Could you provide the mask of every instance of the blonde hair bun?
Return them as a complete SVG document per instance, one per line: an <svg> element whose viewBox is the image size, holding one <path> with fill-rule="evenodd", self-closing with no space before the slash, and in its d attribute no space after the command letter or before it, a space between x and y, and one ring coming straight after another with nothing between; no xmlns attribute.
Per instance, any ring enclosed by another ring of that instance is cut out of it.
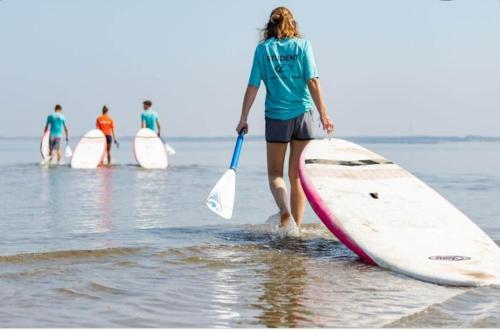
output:
<svg viewBox="0 0 500 333"><path fill-rule="evenodd" d="M282 20L282 15L279 13L275 13L271 15L270 21L275 24L279 24Z"/></svg>
<svg viewBox="0 0 500 333"><path fill-rule="evenodd" d="M262 29L263 35L263 41L271 38L275 38L279 39L283 38L300 37L297 25L292 13L288 8L284 7L276 7L271 13L267 25Z"/></svg>

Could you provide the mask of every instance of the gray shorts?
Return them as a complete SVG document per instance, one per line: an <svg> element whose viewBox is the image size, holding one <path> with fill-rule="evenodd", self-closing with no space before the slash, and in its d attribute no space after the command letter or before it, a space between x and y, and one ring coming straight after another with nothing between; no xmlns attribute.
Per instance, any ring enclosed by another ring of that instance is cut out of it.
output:
<svg viewBox="0 0 500 333"><path fill-rule="evenodd" d="M314 139L313 126L314 121L312 111L312 109L294 118L287 120L279 120L266 118L266 127L265 136L267 142L276 143L287 143L293 140L310 140Z"/></svg>
<svg viewBox="0 0 500 333"><path fill-rule="evenodd" d="M60 146L61 137L51 137L50 139L49 146L50 150L59 150Z"/></svg>

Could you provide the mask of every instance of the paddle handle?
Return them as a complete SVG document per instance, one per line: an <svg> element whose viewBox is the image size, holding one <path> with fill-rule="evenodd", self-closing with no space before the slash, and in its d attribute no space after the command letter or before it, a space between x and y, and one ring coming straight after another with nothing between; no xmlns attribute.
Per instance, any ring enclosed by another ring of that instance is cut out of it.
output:
<svg viewBox="0 0 500 333"><path fill-rule="evenodd" d="M230 166L230 169L236 170L238 163L243 142L244 137L243 132L244 131L241 131L238 136L234 150Z"/></svg>

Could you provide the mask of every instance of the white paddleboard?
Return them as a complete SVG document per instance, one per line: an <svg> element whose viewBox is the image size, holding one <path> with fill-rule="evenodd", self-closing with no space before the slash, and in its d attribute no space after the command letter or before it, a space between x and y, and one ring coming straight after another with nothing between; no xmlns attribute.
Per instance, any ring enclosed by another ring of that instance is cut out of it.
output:
<svg viewBox="0 0 500 333"><path fill-rule="evenodd" d="M299 172L304 191L313 209L329 230L348 247L367 262L425 281L446 285L469 286L500 284L500 249L478 226L439 194L407 171L383 157L356 144L340 139L312 141L306 148L301 158Z"/></svg>
<svg viewBox="0 0 500 333"><path fill-rule="evenodd" d="M155 132L147 128L140 129L134 138L134 155L136 160L141 167L148 169L164 169L168 167L167 153L164 144Z"/></svg>
<svg viewBox="0 0 500 333"><path fill-rule="evenodd" d="M97 168L102 161L104 157L106 150L106 139L103 132L97 129L93 129L86 133L79 142L74 151L71 161L71 167L78 169L93 169Z"/></svg>
<svg viewBox="0 0 500 333"><path fill-rule="evenodd" d="M52 158L53 159L49 160L50 148L50 130L46 130L41 140L40 145L40 151L42 159L41 164L46 166L53 165L57 165L57 152L55 151L54 150Z"/></svg>

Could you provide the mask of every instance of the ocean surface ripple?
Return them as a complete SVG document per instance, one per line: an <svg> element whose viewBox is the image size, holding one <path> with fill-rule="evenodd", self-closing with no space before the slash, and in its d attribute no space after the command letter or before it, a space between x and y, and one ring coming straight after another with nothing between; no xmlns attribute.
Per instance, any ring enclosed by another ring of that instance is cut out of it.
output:
<svg viewBox="0 0 500 333"><path fill-rule="evenodd" d="M45 169L39 166L37 140L0 140L1 160L0 225L0 321L3 327L373 327L500 327L500 287L464 288L446 287L422 282L364 263L329 233L308 206L300 238L281 240L271 233L265 222L276 210L266 180L264 144L261 140L249 140L245 144L238 171L236 208L232 221L221 220L205 208L205 199L212 186L227 168L233 142L221 140L192 140L171 142L177 151L167 171L147 171L135 166L131 152L131 141L124 140L115 155L115 167L80 172L66 166ZM472 219L500 245L500 142L396 143L366 141L362 144L408 169L442 194Z"/></svg>

